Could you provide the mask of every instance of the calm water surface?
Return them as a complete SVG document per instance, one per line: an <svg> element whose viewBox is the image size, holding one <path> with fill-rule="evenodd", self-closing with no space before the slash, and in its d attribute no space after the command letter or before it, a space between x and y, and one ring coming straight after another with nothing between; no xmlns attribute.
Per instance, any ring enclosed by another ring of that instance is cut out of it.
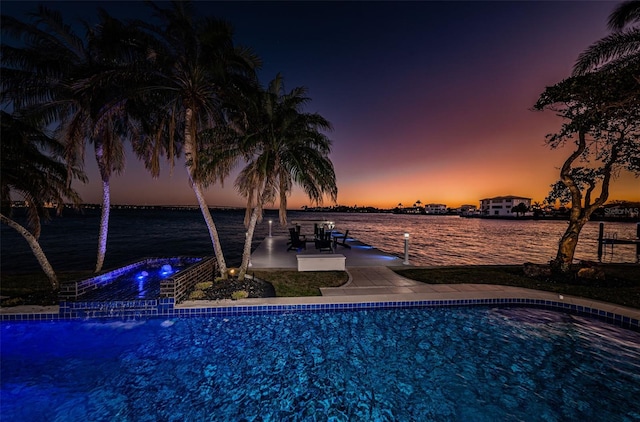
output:
<svg viewBox="0 0 640 422"><path fill-rule="evenodd" d="M427 216L417 215L323 213L289 212L289 220L334 220L339 231L350 230L351 236L391 254L403 257L404 249L403 233L410 233L409 253L411 264L418 265L513 264L527 262L546 263L555 256L558 241L567 226L566 221L522 221L470 219L453 216ZM213 254L209 237L199 210L112 210L105 269L117 267L146 257L191 255L200 256ZM94 267L98 232L99 211L89 210L80 216L69 212L45 225L42 230L41 245L56 270L90 269ZM39 267L27 244L13 229L0 225L2 271L37 271ZM214 211L213 215L216 222L228 265L239 265L245 230L242 223L244 211ZM597 260L598 222L590 222L583 228L575 259ZM273 219L273 235L286 235L288 230L279 226L277 212L268 211L263 222L257 227L253 247L257 246L268 233L268 220ZM607 253L603 260L607 262L635 262L635 246L616 245L613 254ZM606 222L605 233L616 233L619 238L636 237L636 223L614 223ZM301 230L308 233L314 229L310 223Z"/></svg>

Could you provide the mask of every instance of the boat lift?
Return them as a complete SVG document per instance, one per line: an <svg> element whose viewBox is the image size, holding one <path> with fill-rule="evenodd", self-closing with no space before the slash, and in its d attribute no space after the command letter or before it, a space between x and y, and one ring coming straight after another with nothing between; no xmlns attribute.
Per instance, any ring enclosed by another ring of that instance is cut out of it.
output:
<svg viewBox="0 0 640 422"><path fill-rule="evenodd" d="M613 247L617 244L621 244L636 245L636 263L640 263L640 223L637 224L636 238L618 238L617 233L607 234L605 236L604 229L604 223L600 221L599 225L598 244L598 261L601 263L603 254L603 245L611 245L611 254L613 254Z"/></svg>

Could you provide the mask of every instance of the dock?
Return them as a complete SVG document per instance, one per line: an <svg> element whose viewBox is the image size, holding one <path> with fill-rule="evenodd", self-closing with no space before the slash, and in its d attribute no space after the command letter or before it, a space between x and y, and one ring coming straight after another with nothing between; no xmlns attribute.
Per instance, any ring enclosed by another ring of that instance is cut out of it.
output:
<svg viewBox="0 0 640 422"><path fill-rule="evenodd" d="M251 268L267 268L290 269L297 268L297 255L310 255L320 253L316 250L313 242L307 241L306 249L287 251L288 247L287 243L290 239L286 236L274 236L272 237L266 237L251 255ZM377 266L403 266L403 258L386 253L370 245L365 244L353 238L349 238L345 240L349 247L343 247L338 244L334 244L332 253L343 254L346 258L346 268ZM327 252L323 252L324 256L332 254Z"/></svg>
<svg viewBox="0 0 640 422"><path fill-rule="evenodd" d="M611 253L613 255L614 245L636 245L636 262L640 264L640 223L637 223L636 238L618 238L616 233L609 234L605 234L604 229L604 222L599 222L598 247L598 261L601 262L605 246L610 246Z"/></svg>

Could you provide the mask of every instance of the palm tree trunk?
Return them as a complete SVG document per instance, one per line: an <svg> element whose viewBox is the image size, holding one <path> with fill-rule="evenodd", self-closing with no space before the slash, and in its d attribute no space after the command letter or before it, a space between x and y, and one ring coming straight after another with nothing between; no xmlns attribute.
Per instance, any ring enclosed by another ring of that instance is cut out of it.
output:
<svg viewBox="0 0 640 422"><path fill-rule="evenodd" d="M254 207L248 224L244 247L243 252L242 262L239 271L239 279L243 280L245 275L248 270L249 264L250 263L251 247L253 236L259 215L262 211L258 207Z"/></svg>
<svg viewBox="0 0 640 422"><path fill-rule="evenodd" d="M25 228L13 220L0 213L0 221L1 221L14 229L23 236L29 245L39 263L49 280L54 291L59 289L57 277L44 252L40 246L38 240Z"/></svg>
<svg viewBox="0 0 640 422"><path fill-rule="evenodd" d="M209 232L221 277L227 279L227 269L217 230L208 206L204 197L200 183L194 180L195 160L196 147L195 138L192 134L192 110L188 107L185 112L185 116L186 122L184 136L185 146L184 144L185 159L187 163L187 170L191 186L194 192Z"/></svg>
<svg viewBox="0 0 640 422"><path fill-rule="evenodd" d="M109 226L110 208L110 185L108 180L103 182L103 192L102 205L99 236L98 243L97 261L95 271L96 273L102 270L106 253L108 230Z"/></svg>
<svg viewBox="0 0 640 422"><path fill-rule="evenodd" d="M104 162L104 145L100 142L96 141L95 150L95 156L98 166L103 186L102 205L98 244L97 257L95 271L96 273L102 270L106 253L110 211L110 169Z"/></svg>
<svg viewBox="0 0 640 422"><path fill-rule="evenodd" d="M218 268L222 277L226 279L227 275L227 269L218 234L217 229L203 195L202 190L199 184L195 183L191 179L192 186L209 232L218 265Z"/></svg>

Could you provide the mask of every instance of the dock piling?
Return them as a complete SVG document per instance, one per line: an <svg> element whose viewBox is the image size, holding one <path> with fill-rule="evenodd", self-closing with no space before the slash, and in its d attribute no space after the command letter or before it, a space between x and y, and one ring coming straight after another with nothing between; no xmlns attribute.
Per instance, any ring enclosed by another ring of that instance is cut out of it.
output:
<svg viewBox="0 0 640 422"><path fill-rule="evenodd" d="M603 249L603 241L604 227L604 223L600 221L599 225L598 244L597 257L598 255L598 260L600 263L602 259Z"/></svg>

